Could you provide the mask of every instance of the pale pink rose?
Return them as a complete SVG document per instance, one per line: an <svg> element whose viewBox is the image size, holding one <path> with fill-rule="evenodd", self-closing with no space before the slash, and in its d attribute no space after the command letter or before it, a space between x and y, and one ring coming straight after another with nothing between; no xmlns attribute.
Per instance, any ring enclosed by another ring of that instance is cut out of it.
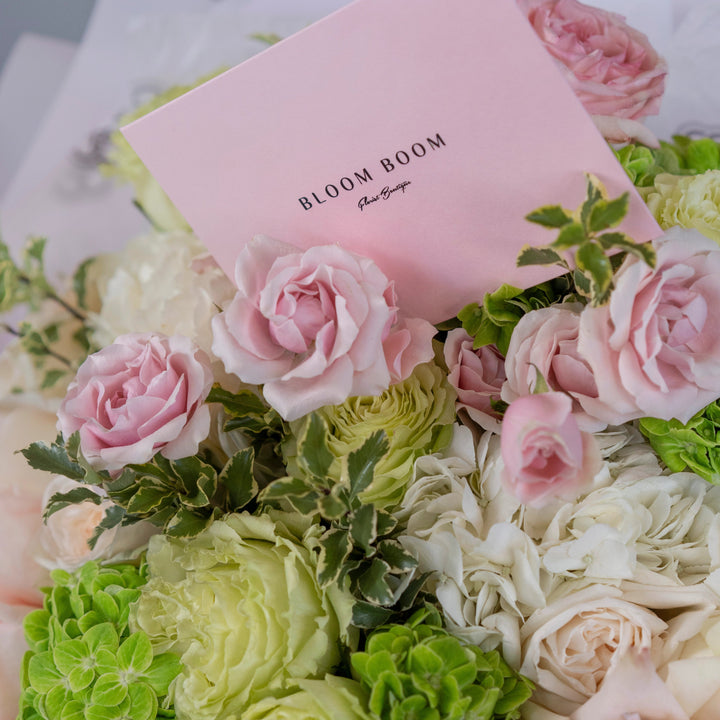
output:
<svg viewBox="0 0 720 720"><path fill-rule="evenodd" d="M264 384L263 393L267 401L287 420L295 419L325 405L338 404L351 396L380 394L393 382L405 379L416 365L433 357L431 339L435 331L429 323L421 320L399 321L393 285L373 262L332 245L314 247L304 252L293 246L258 235L245 247L238 257L235 274L238 293L222 314L213 319L213 352L224 362L226 370L248 383Z"/></svg>
<svg viewBox="0 0 720 720"><path fill-rule="evenodd" d="M571 715L570 720L689 720L688 715L682 708L667 686L658 675L652 662L648 648L638 649L630 647L619 660L616 665L605 677L598 692Z"/></svg>
<svg viewBox="0 0 720 720"><path fill-rule="evenodd" d="M69 505L51 514L42 528L40 534L41 553L37 554L37 562L50 569L60 568L69 571L74 571L86 562L99 559L120 561L136 555L158 529L149 523L142 522L123 527L118 526L104 531L91 549L88 543L106 513L114 504L101 489L61 476L54 476L46 488L43 499L43 509L55 494L69 492L80 487L90 489L101 497L105 496L99 505L88 501Z"/></svg>
<svg viewBox="0 0 720 720"><path fill-rule="evenodd" d="M186 337L155 334L129 334L118 337L114 343L87 358L71 383L58 413L58 426L66 439L79 430L81 452L95 469L120 470L125 464L148 462L159 450L167 459L176 459L192 455L198 450L199 443L208 436L210 421L209 409L204 403L213 382L208 356Z"/></svg>
<svg viewBox="0 0 720 720"><path fill-rule="evenodd" d="M52 442L56 437L55 414L37 408L19 407L8 411L0 419L0 461L2 465L0 476L0 525L3 535L0 557L0 603L26 605L39 605L44 597L38 589L49 582L48 572L34 561L42 525L43 494L51 477L48 473L32 469L18 451L36 441Z"/></svg>
<svg viewBox="0 0 720 720"><path fill-rule="evenodd" d="M608 117L634 120L658 112L668 66L652 47L645 35L628 26L622 16L571 0L518 0L518 5L528 18L535 31L568 81L576 95L590 114L600 118L599 126L609 140L620 142L639 132L627 124L613 123Z"/></svg>
<svg viewBox="0 0 720 720"><path fill-rule="evenodd" d="M22 623L26 614L36 608L31 606L15 605L6 605L0 602L0 720L13 720L17 717L21 690L21 670L23 657L28 648L25 641Z"/></svg>
<svg viewBox="0 0 720 720"><path fill-rule="evenodd" d="M501 451L505 468L504 479L510 490L521 502L532 505L539 505L553 497L575 498L591 481L600 468L600 454L591 434L581 432L573 415L571 398L558 391L520 397L510 404L504 415L501 437Z"/></svg>
<svg viewBox="0 0 720 720"><path fill-rule="evenodd" d="M615 275L615 286L609 304L598 308L586 307L581 316L578 347L592 369L600 398L608 409L608 413L596 412L597 417L615 425L640 417L650 416L668 420L674 417L685 423L697 412L720 397L720 247L694 230L673 228L653 243L657 253L657 264L654 270L633 256L629 256Z"/></svg>
<svg viewBox="0 0 720 720"><path fill-rule="evenodd" d="M599 412L604 418L610 411L598 397L598 389L589 364L579 352L577 347L580 318L580 305L555 305L530 312L523 316L513 331L505 364L507 379L502 388L502 399L509 403L534 391L538 370L551 390L565 392L573 398L573 413L581 430L588 432L596 432L605 428L608 423L596 418Z"/></svg>
<svg viewBox="0 0 720 720"><path fill-rule="evenodd" d="M444 358L449 371L448 380L457 393L456 407L466 411L470 419L486 430L500 433L500 415L492 408L491 400L500 400L500 391L505 378L505 359L495 346L484 346L476 350L473 349L473 338L460 327L448 333L444 347Z"/></svg>

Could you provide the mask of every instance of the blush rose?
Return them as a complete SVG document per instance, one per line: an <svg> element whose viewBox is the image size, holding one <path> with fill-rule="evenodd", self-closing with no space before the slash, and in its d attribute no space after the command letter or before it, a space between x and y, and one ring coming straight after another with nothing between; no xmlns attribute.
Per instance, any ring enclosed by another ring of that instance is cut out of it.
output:
<svg viewBox="0 0 720 720"><path fill-rule="evenodd" d="M509 404L519 397L532 393L539 371L551 390L565 392L573 398L573 413L581 430L588 432L596 432L605 428L608 423L598 419L598 414L607 417L610 411L598 396L598 389L589 364L579 352L577 347L580 322L580 305L555 305L530 312L523 316L513 331L505 364L507 379L502 388L502 399Z"/></svg>
<svg viewBox="0 0 720 720"><path fill-rule="evenodd" d="M505 357L493 346L486 346L473 350L473 338L460 328L456 328L448 333L444 347L444 358L449 371L448 380L457 393L457 408L465 410L472 421L476 423L484 429L500 433L500 416L492 407L492 400L499 400L501 388L505 378Z"/></svg>
<svg viewBox="0 0 720 720"><path fill-rule="evenodd" d="M392 383L405 379L417 364L433 358L431 339L436 330L429 323L415 319L399 320L393 285L372 261L331 245L313 247L304 252L293 246L259 235L245 247L238 258L235 275L238 293L222 314L213 319L213 352L224 362L226 370L248 383L263 384L264 398L287 420L293 420L325 405L338 404L352 396L381 394Z"/></svg>
<svg viewBox="0 0 720 720"><path fill-rule="evenodd" d="M167 336L149 333L119 336L114 343L87 358L72 382L58 412L58 426L65 438L79 430L81 451L93 468L117 471L127 464L148 462L159 450L167 459L176 459L194 454L209 432L210 412L204 402L212 385L213 379L207 355L190 340L182 336Z"/></svg>
<svg viewBox="0 0 720 720"><path fill-rule="evenodd" d="M592 369L599 395L608 411L597 415L614 426L639 417L650 416L667 420L675 418L685 423L696 413L720 396L720 313L720 247L694 230L674 228L654 242L657 255L656 268L652 269L638 259L627 259L615 275L615 288L607 305L595 308L586 307L581 316L577 347Z"/></svg>
<svg viewBox="0 0 720 720"><path fill-rule="evenodd" d="M538 506L550 498L559 497L575 498L590 483L600 468L600 458L599 451L591 434L581 432L572 413L572 400L566 395L557 391L520 397L510 404L504 415L501 437L501 448L505 471L505 481L511 491L521 502Z"/></svg>
<svg viewBox="0 0 720 720"><path fill-rule="evenodd" d="M600 130L609 141L624 142L633 137L648 141L648 133L637 120L642 117L658 112L667 73L667 65L650 44L646 36L627 25L622 16L572 0L518 0L518 5L528 18L534 30L561 70L584 107L594 118Z"/></svg>

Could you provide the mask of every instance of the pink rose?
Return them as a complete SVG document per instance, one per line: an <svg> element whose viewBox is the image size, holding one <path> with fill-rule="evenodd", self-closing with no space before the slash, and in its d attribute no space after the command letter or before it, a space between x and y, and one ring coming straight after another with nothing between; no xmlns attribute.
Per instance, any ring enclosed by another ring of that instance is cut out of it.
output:
<svg viewBox="0 0 720 720"><path fill-rule="evenodd" d="M287 420L293 420L325 405L338 404L351 396L381 394L391 383L405 379L416 365L433 357L431 339L436 330L422 319L399 322L393 285L372 261L331 245L314 247L304 252L295 247L259 235L245 247L238 258L235 275L238 293L223 313L213 319L213 352L224 362L226 370L248 383L263 384L264 397Z"/></svg>
<svg viewBox="0 0 720 720"><path fill-rule="evenodd" d="M646 36L626 24L622 16L600 9L587 6L573 0L518 0L518 5L527 16L535 31L553 57L579 99L590 114L598 117L598 126L608 140L622 142L643 132L638 123L633 122L644 116L658 113L667 69L666 63L651 46ZM623 123L612 118L623 119Z"/></svg>
<svg viewBox="0 0 720 720"><path fill-rule="evenodd" d="M607 413L597 415L611 424L619 424L635 418L650 416L668 420L674 417L685 423L697 412L720 397L720 247L694 230L673 228L653 243L657 253L657 264L654 270L633 256L627 258L615 276L615 287L608 305L596 308L586 307L581 316L578 347L592 369L600 397L608 409Z"/></svg>
<svg viewBox="0 0 720 720"><path fill-rule="evenodd" d="M507 380L502 389L502 399L509 404L519 397L532 394L539 370L551 390L565 392L573 398L573 412L581 430L588 432L594 432L604 429L608 423L597 419L597 413L608 416L609 410L598 397L598 389L589 364L579 352L577 346L580 321L580 305L556 305L530 312L523 316L513 331L505 364Z"/></svg>
<svg viewBox="0 0 720 720"><path fill-rule="evenodd" d="M500 433L500 415L492 408L491 400L499 400L501 387L505 379L505 357L493 346L485 346L473 351L473 339L461 327L448 333L444 348L444 358L449 370L448 379L457 393L458 399L456 407L466 411L470 419L486 430Z"/></svg>
<svg viewBox="0 0 720 720"><path fill-rule="evenodd" d="M566 395L556 391L517 398L506 410L502 424L501 449L505 470L504 478L512 493L523 503L537 505L552 497L574 498L590 483L600 468L600 455L592 435L581 432L572 413L572 399Z"/></svg>
<svg viewBox="0 0 720 720"><path fill-rule="evenodd" d="M87 358L71 383L58 413L58 426L66 439L79 430L81 452L95 469L120 470L125 464L148 462L159 450L169 460L193 455L209 433L210 415L208 407L204 403L213 381L207 356L189 338L156 334L129 334L118 337L114 343Z"/></svg>

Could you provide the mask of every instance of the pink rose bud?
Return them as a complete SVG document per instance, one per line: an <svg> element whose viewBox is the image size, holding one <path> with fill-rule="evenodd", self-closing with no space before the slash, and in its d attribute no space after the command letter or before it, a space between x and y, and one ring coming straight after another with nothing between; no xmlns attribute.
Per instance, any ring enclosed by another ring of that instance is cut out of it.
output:
<svg viewBox="0 0 720 720"><path fill-rule="evenodd" d="M214 380L207 355L186 337L155 334L129 334L118 337L113 344L88 357L79 369L58 412L58 427L66 439L79 430L81 452L94 469L119 470L127 464L148 462L159 450L167 459L177 459L195 454L200 444L208 435L210 423L209 409L204 403Z"/></svg>
<svg viewBox="0 0 720 720"><path fill-rule="evenodd" d="M551 497L575 498L587 487L600 468L600 456L592 434L581 432L573 415L571 398L559 391L519 397L506 410L502 425L501 448L505 469L505 480L511 491L521 502L532 505L539 505Z"/></svg>
<svg viewBox="0 0 720 720"><path fill-rule="evenodd" d="M235 276L238 292L225 311L213 319L213 352L224 362L226 370L248 383L263 384L264 398L287 420L293 420L325 405L338 404L352 396L381 394L392 383L405 379L417 364L431 360L434 355L431 340L436 330L424 320L399 320L393 285L373 262L334 245L312 247L304 252L293 246L258 235L245 247L238 257Z"/></svg>
<svg viewBox="0 0 720 720"><path fill-rule="evenodd" d="M473 351L473 339L463 329L459 328L449 332L444 347L444 357L449 371L448 380L458 394L457 409L465 411L471 420L486 430L500 433L500 416L492 407L492 400L500 401L501 388L505 379L505 359L495 346L485 346Z"/></svg>
<svg viewBox="0 0 720 720"><path fill-rule="evenodd" d="M653 140L635 121L642 117L658 113L668 67L650 44L645 35L627 25L622 16L572 0L518 0L518 4L587 111L598 120L596 124L609 141L622 142L634 137ZM622 119L627 122L614 122L612 118Z"/></svg>

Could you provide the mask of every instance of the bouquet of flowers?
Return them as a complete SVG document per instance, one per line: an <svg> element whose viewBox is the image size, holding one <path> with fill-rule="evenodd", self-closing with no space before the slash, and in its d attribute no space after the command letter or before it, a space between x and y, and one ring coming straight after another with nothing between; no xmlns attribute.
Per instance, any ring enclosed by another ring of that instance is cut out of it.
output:
<svg viewBox="0 0 720 720"><path fill-rule="evenodd" d="M25 720L282 719L709 720L720 716L720 364L720 328L712 310L720 298L720 148L713 139L678 136L659 143L638 120L658 108L667 67L644 38L617 16L568 0L518 0L533 26L608 140L619 144L614 152L666 233L643 245L616 229L628 210L628 195L612 198L591 174L582 206L529 208L528 221L548 228L548 245L523 248L517 263L560 266L557 278L525 290L504 284L438 326L400 314L394 286L373 261L332 245L301 249L260 235L239 254L233 283L224 275L118 133L103 171L134 184L138 205L158 229L117 253L81 263L69 288L56 290L45 276L43 239L32 238L19 262L0 244L0 310L26 305L31 309L0 358L4 462L0 510L7 541L0 565L0 714ZM175 87L136 116L188 90Z"/></svg>

